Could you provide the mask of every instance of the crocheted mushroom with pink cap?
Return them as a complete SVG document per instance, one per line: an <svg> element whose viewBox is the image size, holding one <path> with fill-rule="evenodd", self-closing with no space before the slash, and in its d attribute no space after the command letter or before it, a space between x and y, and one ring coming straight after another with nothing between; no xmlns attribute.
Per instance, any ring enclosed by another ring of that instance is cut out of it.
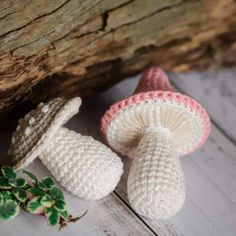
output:
<svg viewBox="0 0 236 236"><path fill-rule="evenodd" d="M174 92L165 73L160 68L151 68L143 74L137 87L133 95L111 106L102 119L102 125L101 130L104 135L107 142L112 148L123 155L127 155L133 159L128 178L127 189L128 193L128 197L132 207L141 215L154 219L165 219L173 215L179 211L183 205L185 200L185 184L183 172L180 163L179 156L187 154L192 152L201 146L206 140L209 134L210 128L210 123L209 118L206 112L199 103L185 95Z"/></svg>
<svg viewBox="0 0 236 236"><path fill-rule="evenodd" d="M107 147L101 143L88 136L83 136L62 126L74 115L78 113L81 103L81 99L77 97L69 100L58 98L54 99L46 104L41 103L36 109L27 114L24 118L20 120L16 130L13 135L9 151L15 165L15 169L23 168L32 162L35 158L39 157L55 178L70 192L82 198L98 200L106 196L114 190L121 177L123 170L123 166L119 157Z"/></svg>

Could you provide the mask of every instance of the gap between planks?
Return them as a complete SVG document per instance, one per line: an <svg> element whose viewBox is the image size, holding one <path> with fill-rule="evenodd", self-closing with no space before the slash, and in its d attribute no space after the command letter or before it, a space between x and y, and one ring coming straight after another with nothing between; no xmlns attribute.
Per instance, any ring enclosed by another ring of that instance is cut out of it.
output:
<svg viewBox="0 0 236 236"><path fill-rule="evenodd" d="M176 220L154 222L146 219L140 216L146 224L150 227L155 231L161 235L183 235L176 225L171 222L175 222ZM126 178L128 177L123 177L122 180L117 189L116 192L119 197L123 199L124 202L129 205L126 193ZM213 123L212 126L212 130L214 130L213 134L211 134L212 136L212 141L215 135L216 136L217 136L216 146L218 146L221 142L223 138L224 142L223 143L227 142L227 140L220 136L223 134L224 135L219 128L221 126L218 126ZM131 94L132 89L130 89L129 94L127 93L129 92L124 92L118 88L119 86L115 86L119 89L117 91L113 91L113 95L117 92L122 92L119 98L115 96L111 95L111 99L110 99L108 103L112 104L114 102L122 98L123 95L128 95ZM229 153L225 154L226 159L227 159L227 155L229 156L234 152L236 151L234 147L232 148L231 146L230 150L233 150ZM220 150L219 150L215 151L216 156L220 156L221 154ZM199 150L195 155L199 156L202 155L201 150ZM190 162L193 162L195 166L199 162L194 162L192 156L192 161L190 158ZM212 144L214 143L212 142L207 142L209 143L205 146ZM220 145L218 149L222 149L224 148ZM98 138L98 134L94 135ZM213 182L209 180L210 183L213 184ZM218 188L219 191L224 192L219 189L221 188ZM218 186L222 187L219 183ZM129 85L129 82L125 82L123 83L128 83ZM110 100L114 100L112 103ZM208 176L204 177L208 179ZM227 196L227 193L223 195ZM134 88L133 84L132 87ZM127 88L126 86L123 87ZM186 93L185 90L184 93ZM200 168L199 171L201 170ZM177 219L178 215L176 218Z"/></svg>

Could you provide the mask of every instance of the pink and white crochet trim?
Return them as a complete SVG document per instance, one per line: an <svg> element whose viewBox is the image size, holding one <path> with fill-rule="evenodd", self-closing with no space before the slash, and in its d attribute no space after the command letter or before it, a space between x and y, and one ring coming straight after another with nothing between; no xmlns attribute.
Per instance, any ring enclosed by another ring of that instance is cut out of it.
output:
<svg viewBox="0 0 236 236"><path fill-rule="evenodd" d="M210 124L209 117L207 113L203 107L196 101L185 95L179 93L173 92L172 93L173 89L169 82L167 77L163 71L156 68L152 68L147 71L143 74L137 87L135 91L135 94L111 106L109 110L105 114L101 121L101 130L106 140L107 130L108 126L113 119L115 117L122 111L131 106L144 103L150 101L155 101L160 100L164 102L171 101L169 102L174 102L185 107L190 111L194 113L199 115L204 125L204 131L198 143L197 143L189 150L185 154L191 153L200 147L206 140L209 135L210 131ZM156 80L157 76L160 79Z"/></svg>
<svg viewBox="0 0 236 236"><path fill-rule="evenodd" d="M129 156L133 161L128 176L127 189L129 201L134 209L140 214L153 219L165 219L177 213L182 207L184 203L186 194L185 187L184 174L180 165L179 156L192 152L203 144L208 136L210 131L210 123L209 118L205 110L199 103L185 95L174 92L167 77L163 71L158 68L151 68L143 74L135 91L135 94L111 106L102 119L101 130L109 146L121 154Z"/></svg>

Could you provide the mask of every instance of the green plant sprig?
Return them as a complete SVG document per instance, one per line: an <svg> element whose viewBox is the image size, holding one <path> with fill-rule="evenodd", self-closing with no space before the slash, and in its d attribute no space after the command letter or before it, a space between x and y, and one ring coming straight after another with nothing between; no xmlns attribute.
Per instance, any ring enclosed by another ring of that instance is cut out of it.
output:
<svg viewBox="0 0 236 236"><path fill-rule="evenodd" d="M81 216L73 218L71 215L69 215L67 210L63 192L55 186L55 181L50 177L46 177L39 181L31 172L24 170L23 169L23 173L30 179L30 184L26 179L22 178L17 178L17 174L11 167L7 166L2 166L0 173L0 221L6 221L12 219L18 215L21 208L32 214L39 214L43 215L47 218L49 225L53 226L55 225L59 225L60 229L66 226L70 222L75 222L82 218L86 213L86 212Z"/></svg>

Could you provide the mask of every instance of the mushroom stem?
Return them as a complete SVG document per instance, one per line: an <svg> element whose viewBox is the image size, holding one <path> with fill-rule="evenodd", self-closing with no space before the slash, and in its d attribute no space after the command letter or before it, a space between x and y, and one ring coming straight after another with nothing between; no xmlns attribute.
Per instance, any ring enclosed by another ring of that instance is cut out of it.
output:
<svg viewBox="0 0 236 236"><path fill-rule="evenodd" d="M49 170L56 179L64 187L73 194L86 199L94 200L98 200L106 196L115 189L116 186L120 179L123 170L120 158L103 144L95 140L89 136L84 136L61 126L57 131L56 135L51 140L49 145L40 153L39 157L43 163Z"/></svg>
<svg viewBox="0 0 236 236"><path fill-rule="evenodd" d="M138 213L147 217L154 219L165 219L173 215L180 210L184 203L185 197L185 186L183 172L180 165L180 161L173 143L173 137L171 133L168 129L161 127L148 127L142 132L140 141L136 149L132 151L131 157L133 158L133 162L131 168L128 179L128 195L130 203Z"/></svg>
<svg viewBox="0 0 236 236"><path fill-rule="evenodd" d="M137 87L134 93L135 94L143 92L153 91L157 90L166 91L174 91L174 90L171 85L167 76L164 72L164 71L159 68L155 67L152 67L144 72L142 75Z"/></svg>

